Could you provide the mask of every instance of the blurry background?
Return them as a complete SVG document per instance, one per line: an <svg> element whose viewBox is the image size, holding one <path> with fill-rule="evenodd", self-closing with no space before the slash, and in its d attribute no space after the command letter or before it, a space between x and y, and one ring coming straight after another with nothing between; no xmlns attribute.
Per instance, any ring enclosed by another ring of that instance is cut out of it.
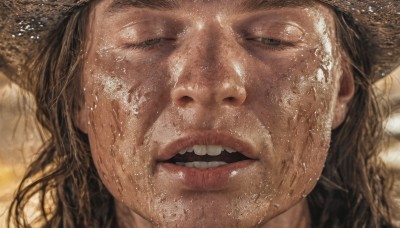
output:
<svg viewBox="0 0 400 228"><path fill-rule="evenodd" d="M15 190L22 176L26 166L28 165L35 153L40 146L41 140L35 124L32 98L25 94L14 84L7 80L5 76L0 74L0 227L5 227L6 211ZM400 208L400 68L389 77L384 80L377 83L377 89L389 94L393 103L397 103L399 110L395 111L388 121L387 128L387 132L392 135L386 152L383 156L383 158L397 178L395 189L397 197L396 201Z"/></svg>
<svg viewBox="0 0 400 228"><path fill-rule="evenodd" d="M32 103L32 98L25 94L14 84L9 81L5 76L0 73L0 227L5 227L6 211L15 190L24 172L25 168L31 160L34 154L40 146L41 142L34 119L34 113Z"/></svg>

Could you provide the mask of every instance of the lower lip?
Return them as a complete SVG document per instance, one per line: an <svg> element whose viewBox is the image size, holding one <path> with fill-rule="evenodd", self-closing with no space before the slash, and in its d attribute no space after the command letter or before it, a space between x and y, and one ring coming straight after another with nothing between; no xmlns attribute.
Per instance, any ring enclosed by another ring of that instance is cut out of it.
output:
<svg viewBox="0 0 400 228"><path fill-rule="evenodd" d="M193 190L201 190L205 191L216 190L221 190L227 187L232 179L239 175L254 164L256 160L246 160L238 162L232 163L218 167L214 168L202 169L195 168L176 165L171 163L166 163L162 162L158 164L160 171L166 172L170 177L172 182L176 181L181 184L188 189Z"/></svg>

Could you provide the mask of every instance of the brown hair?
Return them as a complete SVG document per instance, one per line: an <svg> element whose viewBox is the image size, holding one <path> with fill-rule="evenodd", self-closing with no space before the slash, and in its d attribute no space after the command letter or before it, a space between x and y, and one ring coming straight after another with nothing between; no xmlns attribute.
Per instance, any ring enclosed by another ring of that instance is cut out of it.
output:
<svg viewBox="0 0 400 228"><path fill-rule="evenodd" d="M87 136L77 128L74 122L76 113L80 108L82 93L79 80L83 64L83 53L87 21L90 8L90 4L77 9L59 25L57 30L53 31L47 39L48 43L29 68L28 76L31 80L27 82L26 88L31 88L35 97L37 106L36 117L43 128L49 132L50 136L35 159L28 168L26 173L18 189L9 211L8 224L11 225L12 219L15 227L26 227L31 224L27 220L24 210L29 202L39 196L40 214L38 220L33 222L50 227L115 227L114 205L112 197L105 188L98 176L91 157Z"/></svg>
<svg viewBox="0 0 400 228"><path fill-rule="evenodd" d="M35 159L29 167L18 189L9 211L8 224L12 223L17 227L25 227L30 225L24 210L29 202L35 197L39 197L40 213L37 222L47 227L117 227L113 198L101 181L94 166L89 147L87 135L80 131L74 122L81 105L82 91L80 84L85 42L85 34L90 7L89 3L74 10L47 39L48 43L30 68L29 75L31 79L27 88L32 88L37 104L37 118L41 125L50 133L50 137L46 142ZM356 93L350 105L346 120L340 127L333 131L331 145L323 174L313 192L307 197L314 227L393 227L390 217L390 203L388 192L391 186L385 166L378 157L383 136L382 122L385 116L379 107L377 98L372 89L372 83L369 78L370 68L358 31L349 18L337 11L337 29L341 44L352 64L356 87Z"/></svg>
<svg viewBox="0 0 400 228"><path fill-rule="evenodd" d="M382 149L384 138L383 122L388 116L386 101L375 94L373 87L373 83L370 79L371 70L367 52L366 43L361 40L361 33L350 17L336 10L336 29L342 48L346 53L348 60L352 66L352 71L355 82L355 94L349 105L348 112L343 124L332 132L331 143L323 174L313 192L308 196L308 200L314 226L323 227L394 227L391 220L391 201L389 197L392 184L392 179L379 155Z"/></svg>

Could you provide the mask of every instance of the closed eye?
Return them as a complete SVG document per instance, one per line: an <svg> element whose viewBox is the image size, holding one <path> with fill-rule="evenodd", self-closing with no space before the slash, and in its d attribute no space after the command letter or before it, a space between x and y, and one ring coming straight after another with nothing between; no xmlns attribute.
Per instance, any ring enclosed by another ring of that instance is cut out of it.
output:
<svg viewBox="0 0 400 228"><path fill-rule="evenodd" d="M290 42L277 39L271 38L255 38L251 39L248 39L248 40L256 42L266 47L266 48L275 49L285 49L285 48L294 46L294 44Z"/></svg>
<svg viewBox="0 0 400 228"><path fill-rule="evenodd" d="M138 49L147 49L155 47L166 41L171 41L174 39L160 38L153 38L155 39L150 39L142 42L136 43L132 43L125 45L129 48Z"/></svg>

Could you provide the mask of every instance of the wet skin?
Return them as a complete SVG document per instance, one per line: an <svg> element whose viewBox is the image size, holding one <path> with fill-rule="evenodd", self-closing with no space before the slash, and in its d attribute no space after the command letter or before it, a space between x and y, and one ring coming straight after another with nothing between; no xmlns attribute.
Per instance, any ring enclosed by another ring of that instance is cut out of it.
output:
<svg viewBox="0 0 400 228"><path fill-rule="evenodd" d="M346 112L346 106L353 94L352 79L336 38L333 11L318 2L310 2L304 6L287 5L282 7L270 4L255 6L252 1L237 0L199 1L179 1L165 8L139 7L123 4L112 6L112 0L104 0L93 3L89 22L86 58L83 77L84 105L79 116L80 128L88 134L93 158L101 179L115 198L121 225L141 227L147 225L170 227L218 227L293 226L296 221L307 227L308 213L304 197L311 192L321 174L329 146L331 130L342 122ZM217 168L204 170L179 166L166 162L179 151L191 145L219 145L228 146L243 153L249 159Z"/></svg>

